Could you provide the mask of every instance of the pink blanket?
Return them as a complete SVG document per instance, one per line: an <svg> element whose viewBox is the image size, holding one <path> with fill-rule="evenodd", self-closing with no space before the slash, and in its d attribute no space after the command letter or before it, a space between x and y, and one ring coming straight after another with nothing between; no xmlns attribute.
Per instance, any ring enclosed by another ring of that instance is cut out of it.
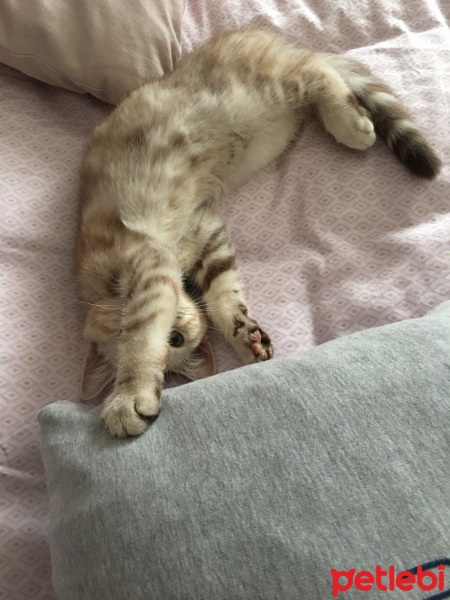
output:
<svg viewBox="0 0 450 600"><path fill-rule="evenodd" d="M324 51L347 52L367 65L397 91L445 163L440 177L430 184L411 177L396 161L381 142L363 154L338 145L315 124L311 124L281 165L268 169L220 203L233 234L250 307L273 337L277 356L286 356L362 329L421 315L450 296L450 170L447 164L450 134L450 8L441 8L431 0L383 0L330 3L323 0L220 0L189 0L186 9L183 34L184 51L220 31L241 25L269 23L288 34L296 44ZM41 407L58 399L77 400L85 347L80 336L85 307L77 302L72 257L78 206L78 175L82 150L92 128L110 108L87 96L81 96L41 84L5 67L0 67L1 89L0 119L1 277L1 310L0 515L0 598L10 600L52 600L50 557L47 548L48 509L36 416ZM212 332L219 372L236 367L241 363L218 334Z"/></svg>

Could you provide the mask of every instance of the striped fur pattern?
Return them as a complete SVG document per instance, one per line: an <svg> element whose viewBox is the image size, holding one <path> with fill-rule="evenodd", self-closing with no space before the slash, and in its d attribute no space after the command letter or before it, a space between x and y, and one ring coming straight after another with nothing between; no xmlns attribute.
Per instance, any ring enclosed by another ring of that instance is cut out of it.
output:
<svg viewBox="0 0 450 600"><path fill-rule="evenodd" d="M78 272L83 300L90 304L83 335L89 344L82 389L85 399L98 394L108 383L115 382L103 405L102 417L109 432L120 437L142 433L160 411L164 370L179 372L194 379L214 373L214 363L207 335L207 318L223 333L246 363L264 361L274 356L270 337L249 313L239 277L233 247L223 221L214 209L214 202L223 191L242 183L285 151L305 120L315 115L338 142L363 151L374 143L377 131L411 171L427 179L436 175L440 162L401 104L388 89L350 60L294 48L281 35L258 30L240 30L216 38L184 58L173 72L132 92L95 131L90 141L83 164L81 214L77 251ZM200 301L187 292L195 288Z"/></svg>

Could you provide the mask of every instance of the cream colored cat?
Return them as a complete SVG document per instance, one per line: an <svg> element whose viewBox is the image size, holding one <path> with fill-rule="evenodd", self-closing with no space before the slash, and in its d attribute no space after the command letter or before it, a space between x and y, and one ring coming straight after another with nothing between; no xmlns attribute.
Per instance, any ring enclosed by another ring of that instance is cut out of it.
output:
<svg viewBox="0 0 450 600"><path fill-rule="evenodd" d="M160 411L164 370L178 371L196 379L214 373L214 364L207 338L207 315L233 345L245 363L264 361L274 356L270 338L248 312L231 243L224 224L213 205L225 189L239 185L283 153L298 132L302 122L314 115L339 143L364 151L375 142L375 131L384 139L396 155L413 173L429 179L436 175L440 162L396 97L358 64L343 57L315 53L293 47L279 34L256 30L242 30L223 35L187 55L171 73L136 90L125 99L95 131L87 149L82 171L82 201L77 253L77 261L83 299L92 305L87 316L83 337L90 343L85 369L82 393L85 398L94 396L114 379L112 394L105 400L102 417L109 432L120 437L142 433ZM185 290L194 284L203 301L194 301Z"/></svg>

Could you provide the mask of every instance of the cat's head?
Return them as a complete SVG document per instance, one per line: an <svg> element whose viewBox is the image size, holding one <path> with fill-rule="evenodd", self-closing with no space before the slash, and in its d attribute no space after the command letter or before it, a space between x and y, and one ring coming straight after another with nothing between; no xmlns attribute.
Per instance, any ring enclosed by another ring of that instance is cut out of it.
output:
<svg viewBox="0 0 450 600"><path fill-rule="evenodd" d="M207 320L199 305L189 297L186 293L182 292L177 307L177 313L172 330L169 336L165 370L181 374L192 380L203 378L215 374L215 367L212 349L208 339L207 330ZM118 362L118 340L120 325L120 305L112 301L106 300L92 306L88 312L85 323L83 334L84 339L89 342L89 346L86 358L81 393L83 399L87 400L95 397L111 382L115 379Z"/></svg>

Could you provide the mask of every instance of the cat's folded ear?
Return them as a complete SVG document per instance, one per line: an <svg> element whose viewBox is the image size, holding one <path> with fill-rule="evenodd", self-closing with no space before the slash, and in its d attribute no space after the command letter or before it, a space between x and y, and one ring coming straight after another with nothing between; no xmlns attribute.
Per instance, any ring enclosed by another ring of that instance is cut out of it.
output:
<svg viewBox="0 0 450 600"><path fill-rule="evenodd" d="M81 396L83 400L89 400L97 396L114 378L114 373L110 364L99 354L97 344L92 342L89 347L86 357L81 390Z"/></svg>
<svg viewBox="0 0 450 600"><path fill-rule="evenodd" d="M195 371L195 379L199 379L214 375L216 372L214 357L212 347L208 339L205 337L199 346L196 350L195 356L199 358L199 365Z"/></svg>
<svg viewBox="0 0 450 600"><path fill-rule="evenodd" d="M198 380L215 374L216 370L212 348L208 339L204 338L200 344L195 350L187 366L183 364L183 365L173 370L191 380Z"/></svg>

